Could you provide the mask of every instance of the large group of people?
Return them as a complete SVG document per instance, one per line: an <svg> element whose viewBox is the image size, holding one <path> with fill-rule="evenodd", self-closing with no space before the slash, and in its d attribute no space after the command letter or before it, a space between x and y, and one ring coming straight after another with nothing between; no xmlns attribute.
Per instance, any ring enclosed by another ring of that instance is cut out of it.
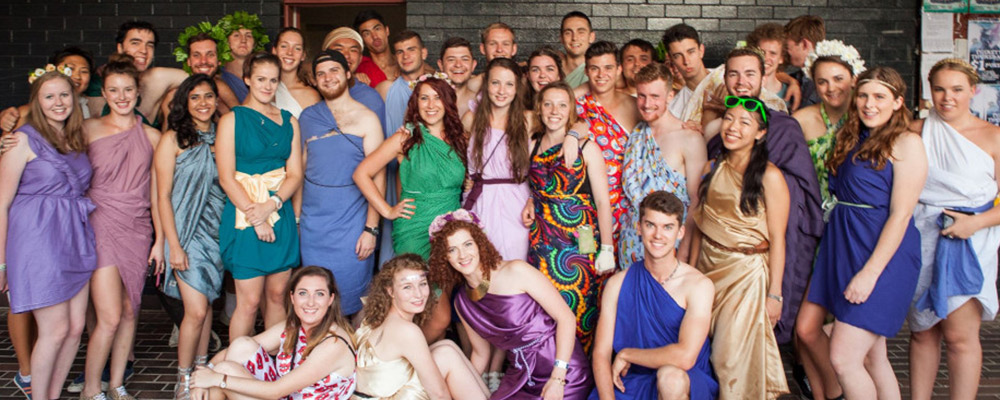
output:
<svg viewBox="0 0 1000 400"><path fill-rule="evenodd" d="M379 13L369 10L325 36L320 53L307 55L304 32L289 26L270 39L257 16L240 12L184 30L173 53L184 68L151 67L159 37L153 24L129 20L116 33L117 52L101 67L86 50L68 46L31 74L28 104L0 111L0 289L9 291L8 329L19 362L14 381L28 398L59 399L87 328L85 371L65 388L85 400L132 399L125 384L133 369L136 326L146 277L152 273L177 333L177 399L523 399L772 399L790 391L784 370L791 369L802 393L817 399L901 398L885 342L909 323L911 398L930 399L945 342L951 398L974 399L982 366L979 325L997 315L1000 129L974 116L969 106L980 76L962 59L944 59L929 69L932 108L922 121L906 106L907 87L897 70L866 64L854 46L826 38L823 19L809 15L757 27L714 69L704 64L705 47L696 28L680 23L661 34L667 59L657 62L655 45L637 38L620 46L599 38L586 14L574 10L561 18L560 47L541 46L519 61L515 29L499 21L482 29L478 50L466 37L444 40L435 69L419 32L391 30ZM218 351L212 325L214 300L227 300L220 316L228 326L229 347ZM791 343L793 365L786 366L778 349ZM475 50L487 61L477 75Z"/></svg>

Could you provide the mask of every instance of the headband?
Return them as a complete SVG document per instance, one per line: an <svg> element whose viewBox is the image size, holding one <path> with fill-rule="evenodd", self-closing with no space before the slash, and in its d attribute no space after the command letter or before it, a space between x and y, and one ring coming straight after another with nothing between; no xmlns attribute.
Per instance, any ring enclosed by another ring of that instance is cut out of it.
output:
<svg viewBox="0 0 1000 400"><path fill-rule="evenodd" d="M846 44L839 40L824 40L817 43L812 51L807 56L802 71L812 80L811 72L812 66L819 57L837 57L850 66L853 75L857 76L866 70L865 63L861 58L859 53L855 47Z"/></svg>
<svg viewBox="0 0 1000 400"><path fill-rule="evenodd" d="M449 222L456 221L468 222L477 226L485 232L485 228L476 214L470 211L460 208L460 209L437 216L430 225L428 231L430 240L434 239L437 233L441 231Z"/></svg>
<svg viewBox="0 0 1000 400"><path fill-rule="evenodd" d="M864 84L869 82L873 82L878 83L890 89L891 91L896 92L897 90L894 86L883 80L876 78L869 78L858 81L858 85L859 87Z"/></svg>

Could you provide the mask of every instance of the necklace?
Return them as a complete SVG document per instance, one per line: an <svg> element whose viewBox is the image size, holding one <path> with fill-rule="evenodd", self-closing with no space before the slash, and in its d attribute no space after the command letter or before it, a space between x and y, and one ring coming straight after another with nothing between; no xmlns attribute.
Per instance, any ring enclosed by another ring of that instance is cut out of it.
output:
<svg viewBox="0 0 1000 400"><path fill-rule="evenodd" d="M679 262L676 263L675 267L669 276L665 279L659 282L661 285L665 285L667 282L673 278L679 268Z"/></svg>
<svg viewBox="0 0 1000 400"><path fill-rule="evenodd" d="M484 279L475 287L468 291L468 296L472 301L477 302L483 298L487 293L490 285L490 281Z"/></svg>

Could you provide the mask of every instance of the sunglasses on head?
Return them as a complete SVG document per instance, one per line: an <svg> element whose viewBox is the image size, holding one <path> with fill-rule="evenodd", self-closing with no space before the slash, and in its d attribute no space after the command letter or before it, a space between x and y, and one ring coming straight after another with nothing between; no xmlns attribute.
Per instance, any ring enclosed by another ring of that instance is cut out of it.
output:
<svg viewBox="0 0 1000 400"><path fill-rule="evenodd" d="M760 100L753 98L744 98L730 95L725 97L724 103L727 108L733 108L741 106L746 110L750 112L756 112L761 115L764 123L767 122L766 106Z"/></svg>

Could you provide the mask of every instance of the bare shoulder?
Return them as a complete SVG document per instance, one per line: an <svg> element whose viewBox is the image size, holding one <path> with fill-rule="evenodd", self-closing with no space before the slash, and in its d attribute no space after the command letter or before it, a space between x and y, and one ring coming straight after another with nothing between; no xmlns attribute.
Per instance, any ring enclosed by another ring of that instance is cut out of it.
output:
<svg viewBox="0 0 1000 400"><path fill-rule="evenodd" d="M629 271L627 269L615 272L610 278L608 278L605 284L606 285L603 291L604 294L613 293L617 296L620 290L625 277ZM639 265L635 265L631 267L638 268L643 268Z"/></svg>
<svg viewBox="0 0 1000 400"><path fill-rule="evenodd" d="M801 108L790 115L801 123L805 120L808 120L819 116L819 109L820 105L818 103L805 107Z"/></svg>
<svg viewBox="0 0 1000 400"><path fill-rule="evenodd" d="M899 135L894 142L892 148L892 155L895 160L900 161L904 161L914 157L920 158L925 156L924 144L920 135L908 130Z"/></svg>
<svg viewBox="0 0 1000 400"><path fill-rule="evenodd" d="M143 129L146 134L151 136L154 135L158 138L161 134L161 131L154 127L147 124L143 123Z"/></svg>
<svg viewBox="0 0 1000 400"><path fill-rule="evenodd" d="M764 174L763 178L765 183L777 183L776 179L784 183L784 177L781 169L771 162L768 162Z"/></svg>
<svg viewBox="0 0 1000 400"><path fill-rule="evenodd" d="M923 127L925 120L923 119L916 119L912 121L911 122L908 127L908 131L919 134L922 132Z"/></svg>
<svg viewBox="0 0 1000 400"><path fill-rule="evenodd" d="M682 128L681 130L677 131L679 136L682 140L683 145L687 148L692 148L698 145L703 152L706 145L706 142L702 133L698 131L686 128Z"/></svg>
<svg viewBox="0 0 1000 400"><path fill-rule="evenodd" d="M680 276L682 285L686 290L685 297L689 298L696 297L706 297L710 299L714 296L715 287L714 282L697 269L686 263L681 263L682 271Z"/></svg>

